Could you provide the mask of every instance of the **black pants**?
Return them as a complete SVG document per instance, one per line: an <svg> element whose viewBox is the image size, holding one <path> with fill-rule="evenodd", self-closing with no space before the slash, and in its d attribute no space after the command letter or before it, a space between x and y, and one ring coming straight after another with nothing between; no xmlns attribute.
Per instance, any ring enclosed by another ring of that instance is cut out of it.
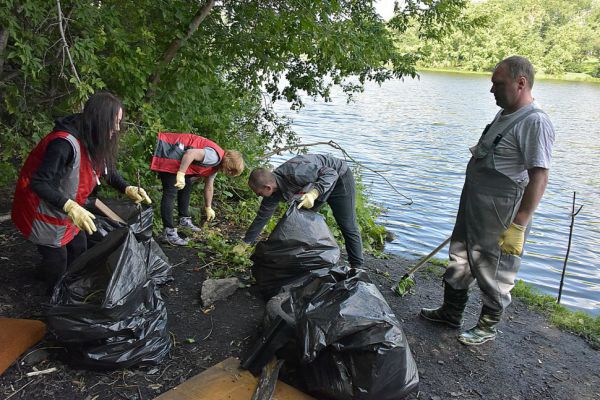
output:
<svg viewBox="0 0 600 400"><path fill-rule="evenodd" d="M352 173L349 169L345 174L339 177L333 190L327 201L330 206L336 221L343 235L350 265L354 267L359 267L363 265L364 261L362 249L362 241L360 231L356 218L355 181Z"/></svg>
<svg viewBox="0 0 600 400"><path fill-rule="evenodd" d="M64 273L74 260L87 250L87 239L84 232L80 231L66 246L60 247L52 247L41 245L36 246L43 260L38 267L37 276L49 283L49 289L52 289L58 280Z"/></svg>
<svg viewBox="0 0 600 400"><path fill-rule="evenodd" d="M192 188L192 182L191 177L186 175L185 180L185 186L183 189L179 190L174 186L176 182L176 174L164 172L159 172L159 174L162 184L161 216L164 228L174 228L173 217L174 202L175 196L177 196L178 212L179 217L189 217L189 207Z"/></svg>

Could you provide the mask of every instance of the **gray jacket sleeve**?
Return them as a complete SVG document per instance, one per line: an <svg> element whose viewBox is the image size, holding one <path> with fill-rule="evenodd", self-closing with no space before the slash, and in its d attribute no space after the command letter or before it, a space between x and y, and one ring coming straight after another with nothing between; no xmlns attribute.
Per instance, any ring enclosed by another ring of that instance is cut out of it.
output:
<svg viewBox="0 0 600 400"><path fill-rule="evenodd" d="M263 198L259 209L255 218L244 236L243 241L250 244L255 242L260 234L262 230L274 213L280 200L279 196L272 196Z"/></svg>
<svg viewBox="0 0 600 400"><path fill-rule="evenodd" d="M313 185L308 190L312 188L318 189L320 199L325 194L324 198L327 198L333 188L339 177L338 173L335 169L321 163L316 160L312 160L305 156L297 156L276 169L275 173L281 178L278 182L282 191L286 193L287 197L283 196L289 201L292 195L308 185Z"/></svg>
<svg viewBox="0 0 600 400"><path fill-rule="evenodd" d="M337 171L327 166L319 167L314 164L306 164L300 166L300 167L294 176L297 178L297 182L299 186L303 187L311 183L313 184L313 188L317 189L320 195L327 193L333 188L339 177Z"/></svg>

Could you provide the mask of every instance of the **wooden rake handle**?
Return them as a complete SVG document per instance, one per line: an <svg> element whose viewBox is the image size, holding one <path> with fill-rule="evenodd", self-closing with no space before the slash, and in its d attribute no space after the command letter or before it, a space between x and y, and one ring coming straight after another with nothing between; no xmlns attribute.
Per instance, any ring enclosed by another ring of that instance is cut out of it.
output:
<svg viewBox="0 0 600 400"><path fill-rule="evenodd" d="M407 277L412 275L437 253L449 243L451 239L451 237L447 237L444 241L428 254L422 258L412 267L407 271L403 278Z"/></svg>

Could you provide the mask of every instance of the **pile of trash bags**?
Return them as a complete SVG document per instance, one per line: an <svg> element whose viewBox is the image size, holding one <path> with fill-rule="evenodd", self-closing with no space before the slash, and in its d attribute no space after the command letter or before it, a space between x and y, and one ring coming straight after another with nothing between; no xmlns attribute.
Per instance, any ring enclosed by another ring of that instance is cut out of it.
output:
<svg viewBox="0 0 600 400"><path fill-rule="evenodd" d="M334 399L339 400L362 399L390 400L403 398L417 389L419 380L417 367L400 323L376 286L369 279L365 271L359 269L336 267L331 269L317 270L283 288L282 292L269 301L267 320L269 325L244 359L242 366L256 374L274 355L285 360L284 368L288 365L295 366L296 371L302 374L303 386L313 395L320 399Z"/></svg>
<svg viewBox="0 0 600 400"><path fill-rule="evenodd" d="M269 299L263 334L250 349L242 361L242 366L257 375L273 357L285 360L281 373L302 381L293 383L320 399L348 400L353 399L393 400L403 398L417 389L419 380L417 367L400 323L381 293L363 270L336 266L340 255L339 247L321 215L309 210L300 210L292 203L267 240L259 243L252 257L254 275L262 294Z"/></svg>
<svg viewBox="0 0 600 400"><path fill-rule="evenodd" d="M111 206L128 224L118 223L97 214L95 221L98 231L88 238L88 250L74 261L55 287L50 303L45 306L49 329L60 343L66 347L71 362L77 366L95 369L111 369L142 365L151 365L160 363L170 351L171 343L167 328L167 311L158 286L172 280L171 267L166 256L152 237L153 208L138 208L133 205L116 203Z"/></svg>

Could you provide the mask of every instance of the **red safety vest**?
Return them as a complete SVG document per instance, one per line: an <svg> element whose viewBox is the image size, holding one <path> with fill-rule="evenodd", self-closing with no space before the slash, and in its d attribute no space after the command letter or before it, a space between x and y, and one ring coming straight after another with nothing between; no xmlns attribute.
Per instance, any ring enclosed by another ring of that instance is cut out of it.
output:
<svg viewBox="0 0 600 400"><path fill-rule="evenodd" d="M214 142L201 136L190 133L181 133L159 132L157 144L155 152L153 156L150 168L151 170L160 172L177 173L183 156L186 150L191 148L196 149L202 149L206 147L212 147L217 153L221 161L225 151ZM218 172L218 166L211 167L207 167L192 163L186 171L186 175L190 175L206 177Z"/></svg>
<svg viewBox="0 0 600 400"><path fill-rule="evenodd" d="M81 151L81 143L72 135L64 131L53 131L40 141L30 154L21 170L16 186L11 214L12 220L15 225L27 239L37 244L53 247L62 247L69 243L79 231L64 211L49 204L32 191L30 187L31 178L42 162L48 145L53 139L62 138L68 140L74 150L74 159L72 164L68 166L66 174L61 180L57 189L67 197L82 205L84 204L97 183L97 177L90 161L87 151Z"/></svg>

